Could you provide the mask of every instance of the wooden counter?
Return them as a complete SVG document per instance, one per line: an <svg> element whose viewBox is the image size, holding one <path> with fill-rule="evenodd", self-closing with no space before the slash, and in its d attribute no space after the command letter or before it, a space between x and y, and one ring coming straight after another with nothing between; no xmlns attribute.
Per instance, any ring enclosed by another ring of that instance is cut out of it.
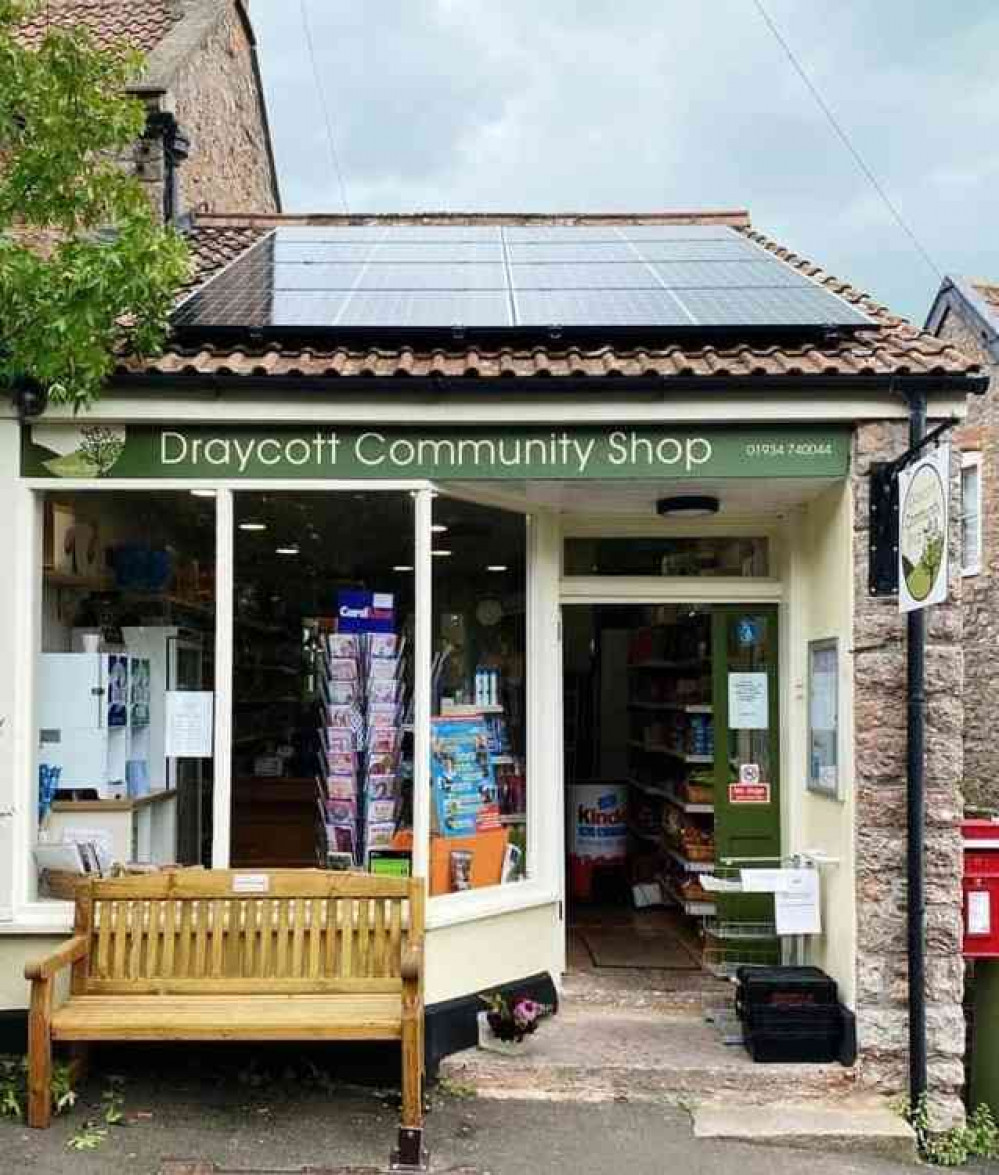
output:
<svg viewBox="0 0 999 1175"><path fill-rule="evenodd" d="M316 863L316 826L318 817L315 780L310 778L257 777L236 777L232 783L231 864L235 868L315 867Z"/></svg>

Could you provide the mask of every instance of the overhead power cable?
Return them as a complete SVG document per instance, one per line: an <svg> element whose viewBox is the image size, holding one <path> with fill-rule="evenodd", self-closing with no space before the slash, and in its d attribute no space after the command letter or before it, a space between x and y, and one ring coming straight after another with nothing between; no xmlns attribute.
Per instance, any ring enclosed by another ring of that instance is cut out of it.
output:
<svg viewBox="0 0 999 1175"><path fill-rule="evenodd" d="M800 62L761 0L752 0L757 10L837 135L853 158L861 172L870 183L893 218L924 261L941 281L945 275L904 218L856 147L828 104Z"/></svg>
<svg viewBox="0 0 999 1175"><path fill-rule="evenodd" d="M327 143L333 170L339 190L340 198L344 214L350 215L345 181L325 91L318 68L314 45L307 10L306 0L300 0L301 15L312 72L324 120Z"/></svg>

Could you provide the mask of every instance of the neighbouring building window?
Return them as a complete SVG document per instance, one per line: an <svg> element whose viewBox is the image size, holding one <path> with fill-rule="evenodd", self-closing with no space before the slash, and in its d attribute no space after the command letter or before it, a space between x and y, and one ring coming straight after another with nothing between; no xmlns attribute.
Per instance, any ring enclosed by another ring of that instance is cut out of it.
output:
<svg viewBox="0 0 999 1175"><path fill-rule="evenodd" d="M982 541L981 520L982 499L981 452L968 452L963 455L961 479L961 504L962 518L961 541L961 561L962 573L966 575L978 574L981 568Z"/></svg>

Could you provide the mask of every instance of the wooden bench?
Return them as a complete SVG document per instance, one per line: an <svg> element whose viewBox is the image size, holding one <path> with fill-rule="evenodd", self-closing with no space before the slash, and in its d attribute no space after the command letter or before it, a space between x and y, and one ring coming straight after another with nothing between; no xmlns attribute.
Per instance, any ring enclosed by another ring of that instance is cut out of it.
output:
<svg viewBox="0 0 999 1175"><path fill-rule="evenodd" d="M88 1043L103 1041L402 1041L402 1103L398 1164L418 1168L423 1161L423 969L424 893L422 880L309 870L253 871L191 871L92 881L76 893L74 936L49 957L29 964L24 972L31 985L29 1021L29 1124L45 1128L51 1119L50 1085L53 1043L69 1042L83 1068ZM56 1008L53 997L55 976L71 966L70 997Z"/></svg>

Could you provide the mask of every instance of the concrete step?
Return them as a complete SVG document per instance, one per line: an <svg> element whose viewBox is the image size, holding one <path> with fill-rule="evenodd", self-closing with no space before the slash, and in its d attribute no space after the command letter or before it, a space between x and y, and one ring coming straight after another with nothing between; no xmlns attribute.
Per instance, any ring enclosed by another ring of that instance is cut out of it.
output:
<svg viewBox="0 0 999 1175"><path fill-rule="evenodd" d="M647 1009L568 1004L553 1020L544 1023L515 1058L473 1048L443 1060L440 1073L449 1080L475 1089L479 1096L490 1098L603 1101L617 1100L656 1101L689 1104L722 1100L729 1105L760 1105L842 1098L854 1090L855 1072L838 1065L754 1064L742 1046L724 1045L721 1033L697 1015L667 1015Z"/></svg>
<svg viewBox="0 0 999 1175"><path fill-rule="evenodd" d="M910 1163L917 1158L916 1140L912 1128L881 1099L850 1097L835 1105L786 1104L781 1106L757 1106L749 1113L745 1107L703 1103L693 1109L693 1129L696 1138L745 1142L825 1151L836 1150L870 1153Z"/></svg>

